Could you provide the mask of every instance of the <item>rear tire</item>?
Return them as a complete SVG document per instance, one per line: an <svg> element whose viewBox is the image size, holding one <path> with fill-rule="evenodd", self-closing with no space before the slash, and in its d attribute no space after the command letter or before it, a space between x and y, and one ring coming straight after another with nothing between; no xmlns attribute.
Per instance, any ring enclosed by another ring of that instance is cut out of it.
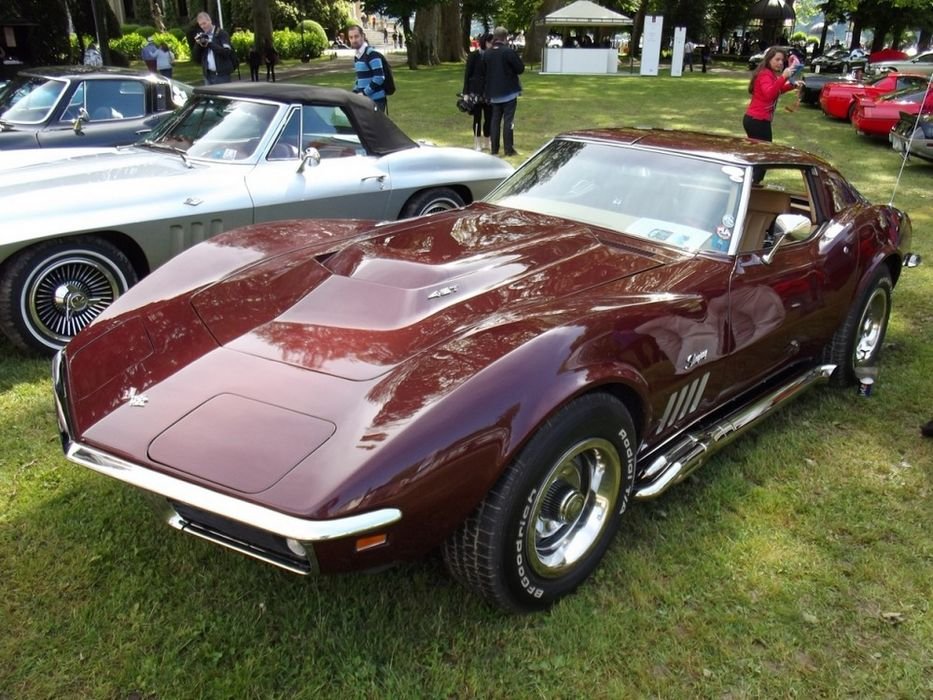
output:
<svg viewBox="0 0 933 700"><path fill-rule="evenodd" d="M430 189L417 193L409 199L401 211L400 218L410 218L463 207L465 203L463 199L457 192L450 188L443 187Z"/></svg>
<svg viewBox="0 0 933 700"><path fill-rule="evenodd" d="M128 257L111 243L92 235L73 239L43 241L19 252L7 261L0 271L0 328L12 343L23 350L51 354L65 345L71 338L88 325L118 297L139 280Z"/></svg>
<svg viewBox="0 0 933 700"><path fill-rule="evenodd" d="M513 613L544 609L574 590L596 569L616 532L633 489L636 441L632 421L623 403L607 393L594 393L572 401L542 424L470 517L444 544L443 553L450 575L494 604Z"/></svg>
<svg viewBox="0 0 933 700"><path fill-rule="evenodd" d="M824 361L837 365L830 382L838 387L855 383L858 370L874 366L880 354L891 310L891 294L893 287L889 270L882 265L877 271L874 278L864 291L859 300L850 310L846 318L824 351Z"/></svg>

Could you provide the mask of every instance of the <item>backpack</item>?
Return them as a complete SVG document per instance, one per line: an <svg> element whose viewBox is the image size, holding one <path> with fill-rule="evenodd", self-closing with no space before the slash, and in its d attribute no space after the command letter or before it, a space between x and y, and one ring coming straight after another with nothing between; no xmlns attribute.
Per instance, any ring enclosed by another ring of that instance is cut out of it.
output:
<svg viewBox="0 0 933 700"><path fill-rule="evenodd" d="M383 90L388 97L396 93L396 87L391 67L385 56L371 47L367 53L367 57L377 57L381 59L385 79L383 85ZM371 60L366 60L367 64L369 64Z"/></svg>

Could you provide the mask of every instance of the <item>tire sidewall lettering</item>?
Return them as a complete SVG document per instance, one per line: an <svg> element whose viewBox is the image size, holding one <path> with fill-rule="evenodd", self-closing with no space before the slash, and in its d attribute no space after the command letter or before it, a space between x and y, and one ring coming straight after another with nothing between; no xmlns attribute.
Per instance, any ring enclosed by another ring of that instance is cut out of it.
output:
<svg viewBox="0 0 933 700"><path fill-rule="evenodd" d="M518 582L523 592L539 600L546 592L541 588L533 584L526 566L526 559L524 555L526 544L526 534L533 505L538 492L538 488L532 488L525 501L517 527L515 541L514 563Z"/></svg>

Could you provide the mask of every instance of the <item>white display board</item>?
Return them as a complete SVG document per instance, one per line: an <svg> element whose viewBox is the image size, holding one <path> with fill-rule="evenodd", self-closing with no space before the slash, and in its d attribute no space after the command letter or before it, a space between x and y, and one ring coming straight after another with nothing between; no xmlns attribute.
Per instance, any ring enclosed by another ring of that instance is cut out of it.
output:
<svg viewBox="0 0 933 700"><path fill-rule="evenodd" d="M661 45L661 38L663 23L663 16L654 16L646 15L644 19L643 41L641 59L640 75L658 76Z"/></svg>
<svg viewBox="0 0 933 700"><path fill-rule="evenodd" d="M671 72L671 77L682 77L684 61L684 50L686 39L686 28L682 26L675 28L674 33Z"/></svg>

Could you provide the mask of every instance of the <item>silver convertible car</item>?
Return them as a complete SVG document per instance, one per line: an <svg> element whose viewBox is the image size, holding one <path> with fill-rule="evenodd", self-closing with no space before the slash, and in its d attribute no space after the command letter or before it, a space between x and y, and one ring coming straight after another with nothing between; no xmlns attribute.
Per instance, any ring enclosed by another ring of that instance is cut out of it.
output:
<svg viewBox="0 0 933 700"><path fill-rule="evenodd" d="M504 160L463 148L430 146L411 140L367 99L344 90L287 84L239 83L196 88L193 98L146 139L128 147L50 152L39 149L0 154L0 321L0 330L19 348L50 352L64 345L136 281L184 249L224 231L251 223L300 218L398 219L459 207L482 197L513 170Z"/></svg>

